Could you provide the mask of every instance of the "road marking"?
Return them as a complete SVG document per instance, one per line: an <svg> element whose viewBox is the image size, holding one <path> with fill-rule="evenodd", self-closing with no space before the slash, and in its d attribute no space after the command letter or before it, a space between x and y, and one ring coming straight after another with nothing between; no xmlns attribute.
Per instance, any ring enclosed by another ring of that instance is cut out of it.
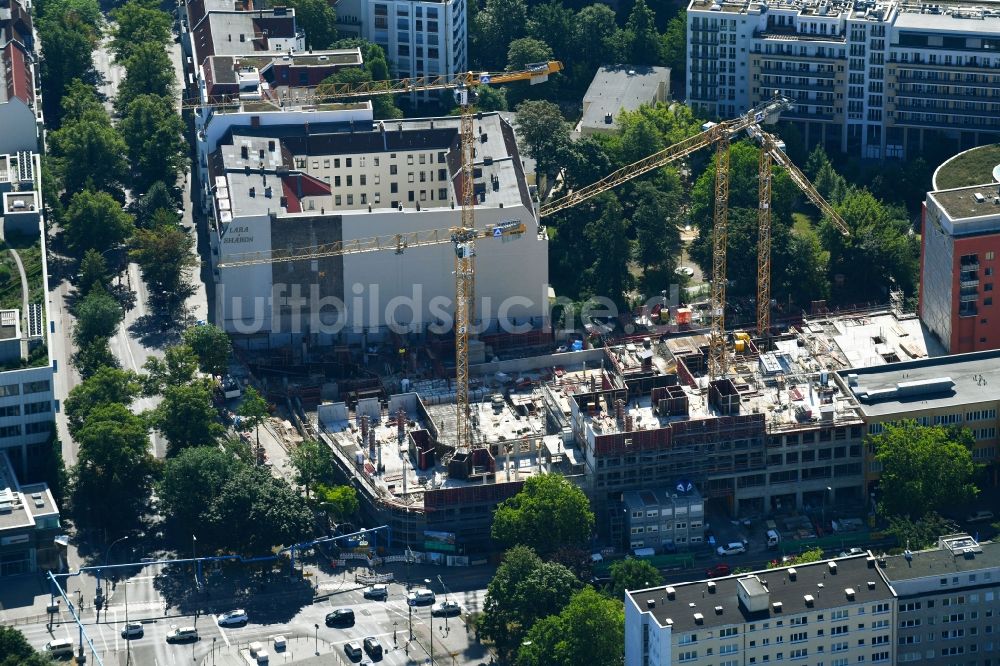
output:
<svg viewBox="0 0 1000 666"><path fill-rule="evenodd" d="M226 644L227 647L230 647L230 642L226 634L221 625L219 625L217 617L213 616L213 620L215 624L219 630L221 636Z"/></svg>

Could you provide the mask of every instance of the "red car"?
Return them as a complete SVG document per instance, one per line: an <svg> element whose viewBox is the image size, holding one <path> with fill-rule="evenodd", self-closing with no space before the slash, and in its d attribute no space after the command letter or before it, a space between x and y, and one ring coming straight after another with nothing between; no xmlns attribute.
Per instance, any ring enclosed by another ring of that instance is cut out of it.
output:
<svg viewBox="0 0 1000 666"><path fill-rule="evenodd" d="M722 577L730 575L731 571L730 566L726 564L718 564L711 567L706 570L706 577L711 578Z"/></svg>

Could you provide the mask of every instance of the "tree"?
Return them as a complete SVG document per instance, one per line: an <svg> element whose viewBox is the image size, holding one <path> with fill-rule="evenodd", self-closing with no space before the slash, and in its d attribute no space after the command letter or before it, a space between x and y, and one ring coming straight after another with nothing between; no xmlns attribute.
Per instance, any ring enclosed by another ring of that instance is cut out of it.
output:
<svg viewBox="0 0 1000 666"><path fill-rule="evenodd" d="M83 379L89 378L102 368L107 367L115 368L119 367L118 361L111 351L109 345L108 338L97 338L79 346L71 358L71 361Z"/></svg>
<svg viewBox="0 0 1000 666"><path fill-rule="evenodd" d="M327 513L327 519L338 523L346 520L357 513L360 507L357 492L352 486L345 485L327 486L320 483L315 486L315 497L317 504Z"/></svg>
<svg viewBox="0 0 1000 666"><path fill-rule="evenodd" d="M830 164L827 154L822 144L817 144L810 153L804 166L803 172L812 180L815 181L821 169L825 166Z"/></svg>
<svg viewBox="0 0 1000 666"><path fill-rule="evenodd" d="M80 265L80 269L79 276L77 280L77 287L80 294L86 295L93 287L97 286L103 289L107 287L106 283L109 276L108 267L103 255L95 249L88 249L85 253Z"/></svg>
<svg viewBox="0 0 1000 666"><path fill-rule="evenodd" d="M187 328L182 335L183 341L198 357L199 368L202 372L216 376L221 376L226 374L232 347L228 334L217 326L210 324L200 324Z"/></svg>
<svg viewBox="0 0 1000 666"><path fill-rule="evenodd" d="M65 219L65 231L68 246L81 255L88 250L95 250L99 251L117 246L129 238L133 230L133 219L112 196L102 191L95 191L87 189L74 195L67 209Z"/></svg>
<svg viewBox="0 0 1000 666"><path fill-rule="evenodd" d="M530 11L530 17L528 27L528 35L542 42L551 46L551 51L565 59L576 58L583 49L573 42L575 29L575 15L574 11L565 7L560 0L550 0L542 4L536 5ZM527 62L540 62L536 60Z"/></svg>
<svg viewBox="0 0 1000 666"><path fill-rule="evenodd" d="M133 100L143 95L153 95L172 98L175 82L175 73L167 51L161 45L154 43L142 43L134 46L131 53L122 63L126 71L126 75L119 87L115 107L118 114L124 116Z"/></svg>
<svg viewBox="0 0 1000 666"><path fill-rule="evenodd" d="M553 58L553 51L546 42L532 37L522 37L511 42L507 54L507 69L513 71L525 69L529 63L547 62Z"/></svg>
<svg viewBox="0 0 1000 666"><path fill-rule="evenodd" d="M312 440L305 440L292 449L290 456L290 461L295 471L295 482L305 490L307 501L311 496L312 492L318 485L332 482L333 465L332 454L326 444Z"/></svg>
<svg viewBox="0 0 1000 666"><path fill-rule="evenodd" d="M238 428L247 432L254 429L256 437L256 457L259 464L263 462L259 434L259 427L265 423L269 417L268 403L252 385L244 391L243 399L236 411L241 420Z"/></svg>
<svg viewBox="0 0 1000 666"><path fill-rule="evenodd" d="M635 65L655 65L660 63L660 37L656 29L655 21L656 17L644 0L636 0L625 26L625 30L631 39L629 43L629 63Z"/></svg>
<svg viewBox="0 0 1000 666"><path fill-rule="evenodd" d="M36 652L21 632L13 627L0 626L0 666L46 666L52 663L48 658Z"/></svg>
<svg viewBox="0 0 1000 666"><path fill-rule="evenodd" d="M931 512L915 520L901 516L893 516L888 519L889 525L885 531L894 537L899 545L914 551L933 547L937 545L940 536L955 533L960 531L959 527L953 522L945 519L936 512Z"/></svg>
<svg viewBox="0 0 1000 666"><path fill-rule="evenodd" d="M194 381L187 384L167 386L163 392L163 398L152 414L152 422L155 428L167 438L169 444L167 452L168 456L175 455L185 448L213 445L225 431L217 419L217 414L212 402L212 389L207 381Z"/></svg>
<svg viewBox="0 0 1000 666"><path fill-rule="evenodd" d="M135 232L130 253L131 258L138 263L144 280L150 291L156 296L153 300L167 312L173 312L194 289L187 281L187 273L198 263L192 251L194 240L186 230L175 224L161 224L150 229L139 229Z"/></svg>
<svg viewBox="0 0 1000 666"><path fill-rule="evenodd" d="M875 458L882 466L879 483L879 510L882 515L918 519L932 512L941 512L970 503L979 492L973 482L976 466L973 461L971 451L974 440L968 430L963 431L937 426L921 426L911 420L896 424L886 424L882 433L869 438L875 449Z"/></svg>
<svg viewBox="0 0 1000 666"><path fill-rule="evenodd" d="M74 329L74 338L77 344L82 346L96 339L106 340L114 335L123 318L124 314L121 307L116 300L101 288L93 288L76 307L76 323Z"/></svg>
<svg viewBox="0 0 1000 666"><path fill-rule="evenodd" d="M476 109L482 111L506 111L509 109L506 88L502 87L481 86L476 89ZM452 111L452 115L458 115L462 112L460 107L457 107Z"/></svg>
<svg viewBox="0 0 1000 666"><path fill-rule="evenodd" d="M812 549L804 551L798 555L789 556L780 560L773 560L767 563L767 569L772 569L786 566L799 565L820 561L824 557L822 548L817 547Z"/></svg>
<svg viewBox="0 0 1000 666"><path fill-rule="evenodd" d="M132 186L142 192L157 182L175 182L187 163L186 153L187 145L183 137L184 124L179 115L174 111L172 99L155 95L141 95L130 101L125 115L118 124L128 148L128 156L132 166Z"/></svg>
<svg viewBox="0 0 1000 666"><path fill-rule="evenodd" d="M681 9L668 23L662 37L660 50L663 64L671 69L671 79L677 81L686 81L687 50L686 45L687 29L686 10Z"/></svg>
<svg viewBox="0 0 1000 666"><path fill-rule="evenodd" d="M148 428L143 419L135 415L122 403L99 405L86 416L83 424L74 437L79 446L79 458L71 474L73 515L78 522L95 527L115 527L120 530L123 524L132 524L149 499L156 464L149 451Z"/></svg>
<svg viewBox="0 0 1000 666"><path fill-rule="evenodd" d="M111 50L119 62L127 60L132 54L137 45L148 43L155 44L164 49L171 39L171 16L158 8L160 4L152 0L130 0L123 5L112 10L110 14L115 23L112 32Z"/></svg>
<svg viewBox="0 0 1000 666"><path fill-rule="evenodd" d="M332 84L347 84L354 86L375 80L371 71L359 68L349 68L340 71L324 80L317 89L317 94L321 96L332 94L333 90ZM374 117L380 119L400 118L403 114L396 106L392 95L375 95L370 100L372 104ZM367 67L373 67L370 62Z"/></svg>
<svg viewBox="0 0 1000 666"><path fill-rule="evenodd" d="M583 282L590 296L604 296L619 305L624 304L626 291L632 286L632 277L627 267L632 253L632 247L628 238L630 229L622 207L617 198L613 194L609 193L602 196L603 212L599 218L587 224L584 228L584 235L595 251L595 261L583 271Z"/></svg>
<svg viewBox="0 0 1000 666"><path fill-rule="evenodd" d="M517 666L573 666L586 663L610 665L623 663L624 647L624 609L621 601L605 597L590 587L585 587L573 596L559 614L547 617L534 625L518 653Z"/></svg>
<svg viewBox="0 0 1000 666"><path fill-rule="evenodd" d="M594 525L594 515L590 508L588 499L581 489L557 474L542 474L528 479L519 493L500 504L495 511L492 529L492 539L507 546L525 545L542 554L548 554L563 546L583 546L589 541Z"/></svg>
<svg viewBox="0 0 1000 666"><path fill-rule="evenodd" d="M614 561L609 568L612 580L612 596L623 599L626 591L644 589L660 585L663 579L661 572L647 561L642 559L628 557L623 560Z"/></svg>
<svg viewBox="0 0 1000 666"><path fill-rule="evenodd" d="M850 229L850 236L844 236L825 218L821 227L821 237L830 254L830 270L834 277L843 275L842 286L835 283L832 293L834 300L843 304L859 303L882 299L892 284L909 294L913 294L916 288L919 263L919 239L910 233L911 228L904 209L885 205L866 190L852 190L846 194L836 208Z"/></svg>
<svg viewBox="0 0 1000 666"><path fill-rule="evenodd" d="M490 69L500 69L503 65L502 59L512 41L525 35L528 19L528 8L525 0L486 0L485 5L475 16L472 33L476 48L470 48L470 52L480 54L479 57L484 58L483 64Z"/></svg>
<svg viewBox="0 0 1000 666"><path fill-rule="evenodd" d="M480 626L482 633L492 640L503 660L515 653L523 638L539 619L559 612L579 586L579 582L567 568L561 565L542 561L534 551L524 546L516 546L507 552L489 585Z"/></svg>
<svg viewBox="0 0 1000 666"><path fill-rule="evenodd" d="M89 414L99 407L114 404L130 405L140 394L141 386L138 376L133 372L116 368L105 367L98 370L71 390L64 404L70 434L75 436L76 432L83 426Z"/></svg>
<svg viewBox="0 0 1000 666"><path fill-rule="evenodd" d="M570 143L562 153L561 162L565 168L563 176L568 186L572 188L578 188L595 182L613 170L611 161L602 143L592 136L585 136L576 141Z"/></svg>
<svg viewBox="0 0 1000 666"><path fill-rule="evenodd" d="M585 7L576 15L575 42L580 48L579 56L582 60L581 71L585 77L593 75L594 67L601 64L621 62L626 59L626 54L620 52L622 31L617 24L614 10L604 4L595 3Z"/></svg>
<svg viewBox="0 0 1000 666"><path fill-rule="evenodd" d="M297 24L304 29L306 36L306 48L311 49L328 49L336 40L337 35L336 22L336 15L332 5L324 0L290 0L289 5L295 8Z"/></svg>
<svg viewBox="0 0 1000 666"><path fill-rule="evenodd" d="M814 232L806 235L793 234L788 240L790 261L781 273L775 273L772 269L772 282L780 287L780 291L788 294L793 302L804 306L813 300L821 300L829 297L830 283L828 278L829 262L829 253L823 249L818 237Z"/></svg>
<svg viewBox="0 0 1000 666"><path fill-rule="evenodd" d="M96 88L80 79L73 79L67 86L61 101L62 117L62 123L66 124L79 122L88 119L103 123L108 123L107 112L98 97Z"/></svg>
<svg viewBox="0 0 1000 666"><path fill-rule="evenodd" d="M89 114L84 120L66 125L50 134L49 141L52 156L55 162L55 173L64 187L67 196L72 196L86 189L105 192L119 191L129 171L126 160L127 147L119 133L106 118L100 120ZM98 247L95 243L87 247Z"/></svg>
<svg viewBox="0 0 1000 666"><path fill-rule="evenodd" d="M164 223L173 224L179 224L179 219L175 212L180 202L176 198L169 187L163 181L157 181L149 186L143 195L131 202L129 206L129 212L134 216L136 225L141 228L154 228ZM167 213L166 218L161 214Z"/></svg>
<svg viewBox="0 0 1000 666"><path fill-rule="evenodd" d="M647 293L655 293L668 288L675 280L674 270L682 247L676 216L681 207L682 186L676 170L668 169L663 171L659 183L643 182L636 185L633 200L638 202L632 216L632 223L636 233L636 260L644 269L644 282Z"/></svg>
<svg viewBox="0 0 1000 666"><path fill-rule="evenodd" d="M516 130L519 139L525 145L527 154L536 160L538 172L548 174L555 173L561 154L569 144L569 134L570 128L557 105L546 101L530 100L521 103L516 108L517 115Z"/></svg>
<svg viewBox="0 0 1000 666"><path fill-rule="evenodd" d="M51 15L41 16L36 23L42 55L41 74L44 111L47 123L58 128L62 115L61 100L69 84L76 79L92 83L96 82L97 75L93 65L92 55L98 41L101 12L96 2L85 0L87 11L94 10L96 15L91 19L77 11L53 6Z"/></svg>
<svg viewBox="0 0 1000 666"><path fill-rule="evenodd" d="M168 346L163 359L151 355L143 366L147 373L143 378L144 392L148 395L163 394L168 388L190 384L194 380L199 367L199 360L194 350L185 344Z"/></svg>
<svg viewBox="0 0 1000 666"><path fill-rule="evenodd" d="M640 115L633 118L629 118L620 128L618 144L619 148L618 155L622 163L629 164L661 150L665 147L659 131L650 118Z"/></svg>
<svg viewBox="0 0 1000 666"><path fill-rule="evenodd" d="M224 485L204 517L211 544L237 552L251 554L264 553L277 546L301 542L309 536L313 522L313 516L304 499L282 479L275 478L267 468L248 466L240 469Z"/></svg>
<svg viewBox="0 0 1000 666"><path fill-rule="evenodd" d="M192 533L206 540L211 538L204 518L212 504L222 493L223 487L247 465L229 453L212 446L187 448L165 462L161 479L157 485L157 494L160 499L162 515L167 516L180 533Z"/></svg>

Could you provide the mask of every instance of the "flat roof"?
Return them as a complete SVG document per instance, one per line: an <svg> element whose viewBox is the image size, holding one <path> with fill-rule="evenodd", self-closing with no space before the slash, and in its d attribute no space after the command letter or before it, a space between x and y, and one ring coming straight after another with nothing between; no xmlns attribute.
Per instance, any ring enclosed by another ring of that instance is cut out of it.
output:
<svg viewBox="0 0 1000 666"><path fill-rule="evenodd" d="M0 450L0 531L11 530L35 526L35 516L58 514L58 509L46 484L40 483L20 486L12 465L5 451Z"/></svg>
<svg viewBox="0 0 1000 666"><path fill-rule="evenodd" d="M996 203L996 198L1000 196L1000 186L996 183L986 183L979 185L929 192L927 196L937 202L942 211L953 221L977 218L991 218L989 228L1000 229L1000 204ZM976 232L986 230L977 228Z"/></svg>
<svg viewBox="0 0 1000 666"><path fill-rule="evenodd" d="M674 632L688 632L748 622L765 621L798 614L893 599L894 593L875 566L875 561L865 554L788 567L784 567L744 574L628 592L627 596L641 612L650 612L660 626L665 626L670 621ZM766 610L750 612L737 600L741 580L749 593L767 595ZM836 562L836 573L831 573L829 562ZM776 612L772 604L781 602L781 612ZM854 599L848 599L847 588L854 590ZM795 569L795 580L790 580L789 569ZM668 588L673 588L674 599L668 599ZM806 604L805 595L813 597L811 605ZM695 614L701 615L701 622L696 621Z"/></svg>
<svg viewBox="0 0 1000 666"><path fill-rule="evenodd" d="M842 370L838 372L846 385L848 374L858 375L858 386L851 388L856 395L864 391L879 392L877 400L858 400L860 409L865 416L886 416L933 409L954 408L988 402L997 402L1000 391L1000 349L898 363L877 367ZM915 390L893 393L900 383L908 383L912 386L928 385L926 391ZM932 385L933 380L946 380L952 381L950 387L943 381Z"/></svg>
<svg viewBox="0 0 1000 666"><path fill-rule="evenodd" d="M902 554L878 559L878 565L890 582L916 579L959 572L966 572L1000 567L1000 543L985 542L977 545L974 549L979 551L967 555L963 552L956 552L939 546L931 549L913 552L908 557Z"/></svg>
<svg viewBox="0 0 1000 666"><path fill-rule="evenodd" d="M618 115L622 110L633 111L645 104L649 104L655 100L661 85L669 89L670 69L666 67L620 65L613 67L600 67L590 85L583 99L584 111L582 123L586 127L610 127L617 121ZM614 121L610 126L604 120L609 113Z"/></svg>

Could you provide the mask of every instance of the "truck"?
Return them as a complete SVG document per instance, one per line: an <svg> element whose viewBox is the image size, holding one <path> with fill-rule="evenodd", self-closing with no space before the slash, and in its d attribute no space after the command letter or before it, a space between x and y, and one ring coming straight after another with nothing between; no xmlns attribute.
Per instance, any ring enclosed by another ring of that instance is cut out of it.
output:
<svg viewBox="0 0 1000 666"><path fill-rule="evenodd" d="M769 519L766 523L766 538L767 548L770 550L776 550L781 542L781 536L774 521Z"/></svg>

